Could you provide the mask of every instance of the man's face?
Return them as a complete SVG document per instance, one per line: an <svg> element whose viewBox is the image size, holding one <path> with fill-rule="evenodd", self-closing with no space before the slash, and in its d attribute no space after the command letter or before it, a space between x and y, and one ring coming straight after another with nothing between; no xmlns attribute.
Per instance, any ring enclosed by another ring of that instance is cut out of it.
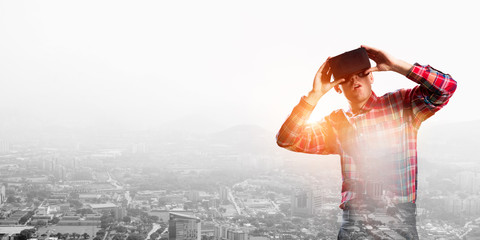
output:
<svg viewBox="0 0 480 240"><path fill-rule="evenodd" d="M362 71L361 73L355 74L350 75L345 78L346 80L344 83L340 84L338 88L343 92L345 96L350 102L355 103L362 103L370 97L371 93L371 85L373 82L373 77L371 73L365 75Z"/></svg>

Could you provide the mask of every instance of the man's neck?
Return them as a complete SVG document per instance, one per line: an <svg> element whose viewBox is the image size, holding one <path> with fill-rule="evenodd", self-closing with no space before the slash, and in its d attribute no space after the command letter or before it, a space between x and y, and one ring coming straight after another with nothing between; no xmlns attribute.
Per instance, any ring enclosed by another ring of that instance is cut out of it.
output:
<svg viewBox="0 0 480 240"><path fill-rule="evenodd" d="M358 113L368 101L372 96L372 92L370 92L369 96L364 100L360 102L355 102L349 101L349 104L351 109L354 114Z"/></svg>

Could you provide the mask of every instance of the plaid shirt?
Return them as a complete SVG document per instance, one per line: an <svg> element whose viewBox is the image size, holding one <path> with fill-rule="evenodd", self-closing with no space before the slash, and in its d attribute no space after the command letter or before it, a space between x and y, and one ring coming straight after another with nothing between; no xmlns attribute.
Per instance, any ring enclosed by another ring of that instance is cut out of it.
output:
<svg viewBox="0 0 480 240"><path fill-rule="evenodd" d="M389 197L394 203L415 202L417 186L417 132L422 122L446 105L456 89L456 82L451 77L429 66L422 66L416 63L407 75L409 79L419 84L412 89L402 89L378 97L373 93L364 106L356 114L351 111L336 110L318 122L310 124L306 123L314 107L307 103L303 97L282 126L277 135L277 145L293 151L317 154L339 154L341 159L342 185L342 200L341 209L347 201L366 195L380 195Z"/></svg>

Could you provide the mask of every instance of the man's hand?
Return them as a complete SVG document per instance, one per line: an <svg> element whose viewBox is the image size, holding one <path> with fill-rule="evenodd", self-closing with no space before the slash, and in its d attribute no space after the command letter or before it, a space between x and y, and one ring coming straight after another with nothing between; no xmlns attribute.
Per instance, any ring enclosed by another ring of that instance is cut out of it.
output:
<svg viewBox="0 0 480 240"><path fill-rule="evenodd" d="M305 99L310 105L315 106L320 98L335 86L345 81L345 79L338 79L332 82L330 81L332 74L329 63L330 56L321 66L317 72L314 79L313 88L309 93L306 99Z"/></svg>
<svg viewBox="0 0 480 240"><path fill-rule="evenodd" d="M365 48L370 59L376 62L376 66L370 68L365 71L365 75L371 72L380 71L394 71L403 75L406 76L411 69L412 65L401 60L397 59L393 57L387 53L381 50L377 49L364 45L360 46Z"/></svg>

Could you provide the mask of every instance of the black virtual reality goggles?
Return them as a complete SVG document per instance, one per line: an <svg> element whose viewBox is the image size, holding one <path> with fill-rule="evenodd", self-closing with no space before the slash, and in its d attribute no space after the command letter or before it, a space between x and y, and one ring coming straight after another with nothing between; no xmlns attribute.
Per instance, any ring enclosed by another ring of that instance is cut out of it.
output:
<svg viewBox="0 0 480 240"><path fill-rule="evenodd" d="M336 56L330 59L329 63L335 80L347 77L347 76L361 72L371 67L368 55L365 48L361 47L360 48L350 51L344 53Z"/></svg>

